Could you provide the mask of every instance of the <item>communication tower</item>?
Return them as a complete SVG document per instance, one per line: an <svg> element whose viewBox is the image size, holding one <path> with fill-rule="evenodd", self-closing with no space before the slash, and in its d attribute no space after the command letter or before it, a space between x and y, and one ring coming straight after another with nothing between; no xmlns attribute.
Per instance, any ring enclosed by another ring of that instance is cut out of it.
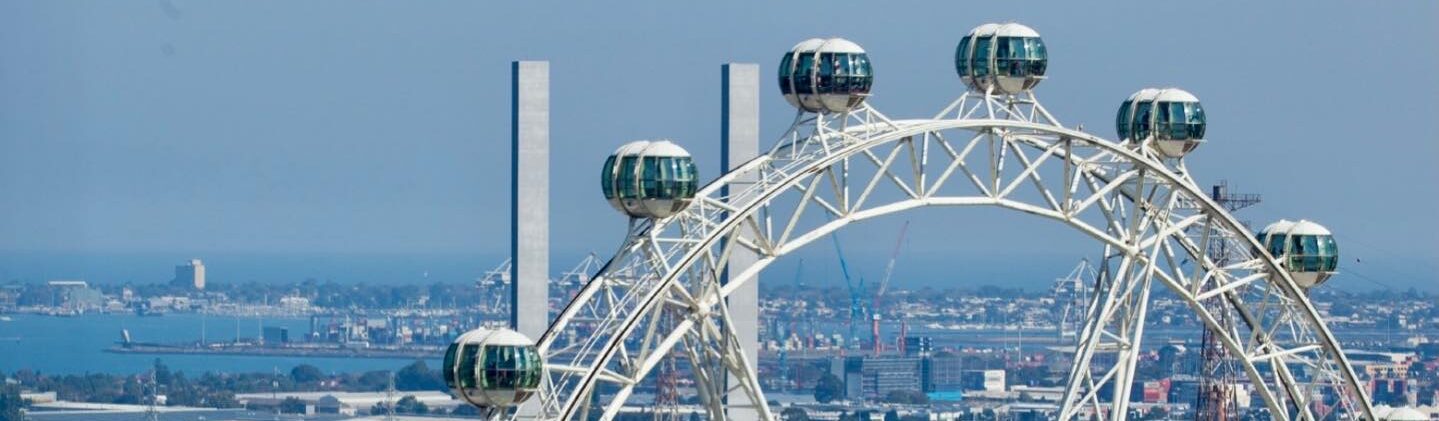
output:
<svg viewBox="0 0 1439 421"><path fill-rule="evenodd" d="M1239 374L1230 356L1211 330L1206 329L1202 335L1200 385L1195 407L1197 420L1202 421L1234 419L1239 415L1236 404ZM1221 180L1219 184L1213 185L1211 191L1211 199L1231 213L1260 203L1261 197L1257 194L1231 193L1227 180ZM1218 320L1225 330L1233 330L1235 321L1227 311L1221 311L1223 297L1214 297L1202 303L1216 314L1224 316ZM1228 242L1221 238L1211 240L1209 244L1209 256L1216 256L1220 265L1225 264L1229 257ZM1245 226L1249 225L1247 221L1241 221Z"/></svg>

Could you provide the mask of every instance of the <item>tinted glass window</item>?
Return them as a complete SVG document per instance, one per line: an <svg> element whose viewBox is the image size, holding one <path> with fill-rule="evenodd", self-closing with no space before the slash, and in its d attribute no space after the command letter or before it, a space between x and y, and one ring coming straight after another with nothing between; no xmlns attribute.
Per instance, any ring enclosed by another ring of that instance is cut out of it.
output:
<svg viewBox="0 0 1439 421"><path fill-rule="evenodd" d="M460 364L458 372L459 382L462 388L472 388L476 387L475 378L476 380L476 367L478 362L479 352L479 344L466 344L461 353Z"/></svg>
<svg viewBox="0 0 1439 421"><path fill-rule="evenodd" d="M1207 120L1201 104L1197 103L1190 103L1189 114L1189 120L1191 124L1191 137L1197 139L1203 139L1205 134Z"/></svg>
<svg viewBox="0 0 1439 421"><path fill-rule="evenodd" d="M515 369L518 364L515 353L515 347L492 345L484 348L485 389L514 389L518 379L518 374Z"/></svg>
<svg viewBox="0 0 1439 421"><path fill-rule="evenodd" d="M1318 244L1318 236L1310 235L1301 236L1303 246L1301 254L1310 255L1316 255L1320 252Z"/></svg>
<svg viewBox="0 0 1439 421"><path fill-rule="evenodd" d="M1018 68L1022 61L1015 58L1023 53L1015 50L1015 39L1010 37L997 37L995 43L995 65L993 72L998 75L1005 76L1015 76ZM1018 46L1022 49L1022 44Z"/></svg>
<svg viewBox="0 0 1439 421"><path fill-rule="evenodd" d="M873 80L873 70L870 62L866 54L853 54L855 76L852 80L850 92L855 93L868 93L871 87Z"/></svg>
<svg viewBox="0 0 1439 421"><path fill-rule="evenodd" d="M1137 140L1143 139L1149 137L1151 122L1153 118L1151 111L1153 107L1153 102L1144 101L1137 103L1134 110L1135 118L1135 123L1133 137Z"/></svg>
<svg viewBox="0 0 1439 421"><path fill-rule="evenodd" d="M1041 38L1027 38L1027 52L1031 60L1030 65L1030 74L1034 76L1043 76L1047 70L1047 50Z"/></svg>
<svg viewBox="0 0 1439 421"><path fill-rule="evenodd" d="M1337 245L1332 236L1323 236L1321 239L1321 252L1326 258L1324 267L1321 269L1324 271L1334 271L1337 269L1338 255L1338 250Z"/></svg>
<svg viewBox="0 0 1439 421"><path fill-rule="evenodd" d="M1187 139L1188 132L1186 123L1187 119L1184 103L1178 102L1166 102L1160 104L1160 109L1163 113L1160 119L1167 124L1160 128L1160 129L1165 138L1174 139Z"/></svg>
<svg viewBox="0 0 1439 421"><path fill-rule="evenodd" d="M829 92L834 88L835 62L835 54L831 53L821 53L819 56L819 69L817 85L818 85L817 92L822 93Z"/></svg>
<svg viewBox="0 0 1439 421"><path fill-rule="evenodd" d="M638 197L639 187L636 180L639 175L636 168L638 161L637 157L630 156L621 158L620 167L617 177L617 197L634 199Z"/></svg>
<svg viewBox="0 0 1439 421"><path fill-rule="evenodd" d="M615 179L614 168L616 157L612 155L606 159L602 169L601 179L603 195L608 199L615 197L614 192L614 183Z"/></svg>
<svg viewBox="0 0 1439 421"><path fill-rule="evenodd" d="M793 74L793 54L787 52L782 59L778 69L778 76L780 88L783 94L788 94L792 93L791 79Z"/></svg>
<svg viewBox="0 0 1439 421"><path fill-rule="evenodd" d="M1132 101L1126 100L1121 105L1116 117L1116 129L1120 139L1125 139L1129 138L1130 132L1130 114L1133 103Z"/></svg>
<svg viewBox="0 0 1439 421"><path fill-rule="evenodd" d="M1270 254L1276 257L1280 257L1285 253L1284 240L1284 236L1277 234L1271 234L1268 243L1268 247Z"/></svg>
<svg viewBox="0 0 1439 421"><path fill-rule="evenodd" d="M453 343L447 348L444 356L442 368L443 376L445 382L448 387L453 388L457 387L455 376L455 366L457 354L459 344Z"/></svg>
<svg viewBox="0 0 1439 421"><path fill-rule="evenodd" d="M809 94L814 92L810 75L814 68L815 62L815 54L800 54L794 72L795 93L802 94Z"/></svg>
<svg viewBox="0 0 1439 421"><path fill-rule="evenodd" d="M975 42L975 51L971 60L971 64L974 70L973 74L976 76L986 76L990 74L989 59L991 55L991 49L993 42L993 37L980 37Z"/></svg>
<svg viewBox="0 0 1439 421"><path fill-rule="evenodd" d="M517 377L515 387L523 389L532 389L538 387L542 370L537 352L529 348L516 348L516 365Z"/></svg>
<svg viewBox="0 0 1439 421"><path fill-rule="evenodd" d="M962 38L958 46L955 61L958 72L962 75L967 75L969 71L969 45L971 37L967 36Z"/></svg>

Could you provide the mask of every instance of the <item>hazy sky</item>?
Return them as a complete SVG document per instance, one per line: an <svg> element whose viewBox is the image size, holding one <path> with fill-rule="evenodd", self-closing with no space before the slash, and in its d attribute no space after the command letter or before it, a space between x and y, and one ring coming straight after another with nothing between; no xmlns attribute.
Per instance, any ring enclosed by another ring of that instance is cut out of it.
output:
<svg viewBox="0 0 1439 421"><path fill-rule="evenodd" d="M954 44L972 27L990 21L1018 21L1038 29L1050 49L1049 77L1036 92L1062 120L1112 139L1114 110L1129 93L1150 85L1182 86L1202 98L1209 116L1208 142L1188 159L1202 184L1228 177L1240 190L1265 194L1265 204L1244 212L1243 219L1310 218L1335 230L1350 272L1397 285L1434 286L1439 247L1435 118L1439 116L1439 3L1431 1L1356 2L902 2L618 2L372 1L0 1L0 252L174 253L178 256L251 252L471 254L498 255L508 249L509 61L538 58L552 62L552 241L558 257L593 250L608 256L622 236L623 220L600 197L596 175L604 156L620 143L639 138L671 137L696 154L705 180L716 175L719 131L719 66L725 62L757 62L763 74L762 123L767 145L794 114L779 95L772 77L778 57L797 41L814 36L844 36L868 49L877 75L872 103L891 117L930 116L963 91L952 66ZM1098 249L1094 243L1056 224L990 211L949 210L887 219L846 231L844 235L891 239L901 219L913 220L903 276L938 279L962 271L1007 272L999 263L1042 258L1051 273ZM849 242L849 248L876 276L893 240ZM829 248L810 247L813 260L834 255ZM1368 281L1342 277L1336 280L1362 287Z"/></svg>

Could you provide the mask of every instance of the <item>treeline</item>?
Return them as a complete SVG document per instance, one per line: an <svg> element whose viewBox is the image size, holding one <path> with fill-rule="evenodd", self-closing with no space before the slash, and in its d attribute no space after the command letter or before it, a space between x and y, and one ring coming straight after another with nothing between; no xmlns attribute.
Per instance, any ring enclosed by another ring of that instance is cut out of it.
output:
<svg viewBox="0 0 1439 421"><path fill-rule="evenodd" d="M472 283L445 283L398 285L390 284L342 283L310 279L299 283L212 283L203 291L197 291L187 285L175 285L167 283L141 284L104 284L91 286L108 295L119 297L127 287L139 298L166 296L217 297L222 295L230 302L246 304L278 304L283 297L305 297L314 306L343 309L405 308L486 308L501 302L493 298L504 292L497 289L482 290ZM19 293L16 299L18 305L52 305L59 299L57 291L43 283L17 284Z"/></svg>
<svg viewBox="0 0 1439 421"><path fill-rule="evenodd" d="M387 390L392 373L385 371L372 371L360 373L326 373L313 365L303 364L294 367L287 372L269 373L222 373L208 372L192 378L181 371L172 371L158 358L151 371L132 375L121 375L93 373L80 375L48 375L23 368L5 377L18 382L18 388L37 392L55 392L59 400L96 403L149 404L151 396L162 395L166 397L165 405L222 408L235 408L240 406L235 394L304 391L370 392ZM423 361L416 361L394 372L394 387L400 391L446 391L440 372L429 368ZM0 403L9 401L0 394Z"/></svg>
<svg viewBox="0 0 1439 421"><path fill-rule="evenodd" d="M348 308L477 308L491 303L484 302L500 291L481 291L474 283L435 283L427 285L413 284L409 285L323 282L311 279L297 284L244 283L240 284L220 283L206 290L225 294L231 301L254 304L267 303L276 305L282 297L297 296L309 299L314 306L343 309ZM148 295L149 291L140 290Z"/></svg>

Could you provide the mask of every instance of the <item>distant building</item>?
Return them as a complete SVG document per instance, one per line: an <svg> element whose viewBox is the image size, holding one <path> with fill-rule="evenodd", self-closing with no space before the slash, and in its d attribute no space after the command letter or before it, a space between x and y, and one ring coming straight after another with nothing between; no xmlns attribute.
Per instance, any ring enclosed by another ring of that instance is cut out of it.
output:
<svg viewBox="0 0 1439 421"><path fill-rule="evenodd" d="M47 282L47 285L52 288L88 288L88 284L84 281L80 280L52 280Z"/></svg>
<svg viewBox="0 0 1439 421"><path fill-rule="evenodd" d="M18 306L19 298L21 294L22 288L20 285L0 285L0 309L12 309Z"/></svg>
<svg viewBox="0 0 1439 421"><path fill-rule="evenodd" d="M959 357L932 357L923 359L923 366L924 392L931 393L957 392L963 390L963 373L965 368L963 359Z"/></svg>
<svg viewBox="0 0 1439 421"><path fill-rule="evenodd" d="M268 346L282 346L290 342L289 329L284 327L264 326L262 332L262 339L264 344Z"/></svg>
<svg viewBox="0 0 1439 421"><path fill-rule="evenodd" d="M186 265L175 266L175 277L172 281L172 285L183 286L191 286L197 290L204 290L206 281L205 278L205 267L200 259L191 259Z"/></svg>
<svg viewBox="0 0 1439 421"><path fill-rule="evenodd" d="M150 297L145 301L147 309L155 311L165 311L169 310L184 311L192 308L192 302L189 297L179 296L168 296Z"/></svg>
<svg viewBox="0 0 1439 421"><path fill-rule="evenodd" d="M53 280L46 283L53 293L53 305L71 311L82 311L100 308L104 303L104 296L99 290L90 288L85 281L73 280Z"/></svg>
<svg viewBox="0 0 1439 421"><path fill-rule="evenodd" d="M910 357L928 357L933 355L933 338L928 336L909 336L904 338L905 347L903 351L905 356Z"/></svg>
<svg viewBox="0 0 1439 421"><path fill-rule="evenodd" d="M1369 381L1369 391L1371 398L1374 403L1400 406L1407 405L1412 405L1416 403L1411 401L1418 395L1411 393L1411 388L1416 387L1414 383L1406 379L1391 377L1386 378L1376 378Z"/></svg>
<svg viewBox="0 0 1439 421"><path fill-rule="evenodd" d="M844 380L846 388L846 396L851 399L877 400L894 391L922 391L920 358L896 357L847 357L844 363Z"/></svg>
<svg viewBox="0 0 1439 421"><path fill-rule="evenodd" d="M308 311L311 307L311 302L308 298L300 296L288 296L280 298L279 303L280 307L293 311Z"/></svg>
<svg viewBox="0 0 1439 421"><path fill-rule="evenodd" d="M999 369L992 369L990 370L964 370L961 375L961 381L963 390L979 390L995 392L1001 392L1005 390L1006 380L1006 374L1005 370Z"/></svg>
<svg viewBox="0 0 1439 421"><path fill-rule="evenodd" d="M1168 379L1148 381L1142 383L1142 402L1149 403L1169 403L1169 396L1172 382Z"/></svg>

